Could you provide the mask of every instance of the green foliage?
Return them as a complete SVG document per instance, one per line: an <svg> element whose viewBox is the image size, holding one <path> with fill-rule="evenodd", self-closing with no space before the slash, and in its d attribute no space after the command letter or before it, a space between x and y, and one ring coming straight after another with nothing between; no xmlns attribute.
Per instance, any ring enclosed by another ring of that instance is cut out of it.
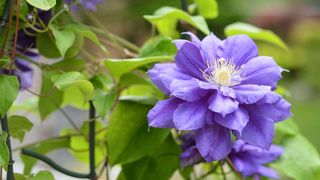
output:
<svg viewBox="0 0 320 180"><path fill-rule="evenodd" d="M161 180L165 180L170 179L176 169L177 170L179 167L179 158L178 158L180 151L179 147L172 138L171 136L168 136L157 149L143 158L133 162L122 165L122 173L125 179L136 180L154 179Z"/></svg>
<svg viewBox="0 0 320 180"><path fill-rule="evenodd" d="M27 2L32 6L36 7L36 8L44 10L48 10L52 8L56 5L56 0L26 0L26 2Z"/></svg>
<svg viewBox="0 0 320 180"><path fill-rule="evenodd" d="M158 37L151 38L147 41L144 44L140 50L139 55L137 56L142 57L163 56L172 56L177 52L177 48L175 46L172 42L172 38L165 36L156 36Z"/></svg>
<svg viewBox="0 0 320 180"><path fill-rule="evenodd" d="M72 46L75 41L76 36L75 36L74 32L68 29L64 28L63 29L59 28L56 26L52 24L49 27L53 34L54 35L56 47L57 47L61 55L64 56L68 49Z"/></svg>
<svg viewBox="0 0 320 180"><path fill-rule="evenodd" d="M14 138L16 138L20 140L20 142L22 142L24 138L26 132L28 132L32 129L33 125L27 118L23 116L13 115L8 118L8 124L10 131L10 135Z"/></svg>
<svg viewBox="0 0 320 180"><path fill-rule="evenodd" d="M163 35L174 37L178 37L179 33L177 32L176 28L178 21L178 20L182 20L193 26L205 34L209 34L210 32L205 20L202 16L192 16L185 12L179 9L171 7L162 7L154 12L154 15L145 15L144 18L150 22L152 24L157 27L158 31Z"/></svg>
<svg viewBox="0 0 320 180"><path fill-rule="evenodd" d="M59 51L56 45L55 40L53 36L53 35L48 32L44 32L46 33L37 33L36 40L36 44L38 51L39 49L40 54L46 57L51 58L57 58L61 56Z"/></svg>
<svg viewBox="0 0 320 180"><path fill-rule="evenodd" d="M97 45L100 45L100 43L95 33L91 31L88 27L82 24L78 23L77 24L73 23L74 24L70 24L65 27L65 29L73 31L73 32L78 34L79 35L87 38L93 42Z"/></svg>
<svg viewBox="0 0 320 180"><path fill-rule="evenodd" d="M105 119L106 114L110 111L112 106L114 103L116 99L116 92L114 91L106 92L100 89L97 89L94 93L93 102L95 107L101 118L101 119Z"/></svg>
<svg viewBox="0 0 320 180"><path fill-rule="evenodd" d="M47 171L39 171L36 175L31 177L30 180L54 180L54 177L51 172Z"/></svg>
<svg viewBox="0 0 320 180"><path fill-rule="evenodd" d="M286 44L282 41L280 37L279 37L271 31L270 30L266 30L256 27L252 25L240 22L238 22L227 26L225 29L225 35L227 36L231 36L239 34L246 34L253 39L256 40L267 42L282 48L282 49L287 50L288 50L288 48Z"/></svg>
<svg viewBox="0 0 320 180"><path fill-rule="evenodd" d="M138 103L126 101L120 101L111 116L107 134L108 142L108 148L109 160L111 164L116 164L127 163L135 161L143 157L157 149L167 136L168 136L169 130L163 129L148 128L147 123L146 115L151 106L143 105Z"/></svg>
<svg viewBox="0 0 320 180"><path fill-rule="evenodd" d="M4 116L7 112L15 100L19 92L19 83L17 77L15 76L0 74L0 92L5 93L5 95L2 94L0 97L0 112L1 116Z"/></svg>
<svg viewBox="0 0 320 180"><path fill-rule="evenodd" d="M4 167L7 170L8 165L9 161L9 150L7 146L6 141L8 136L6 132L2 132L2 134L0 136L0 166Z"/></svg>
<svg viewBox="0 0 320 180"><path fill-rule="evenodd" d="M40 116L42 120L46 119L48 115L49 115L60 107L63 99L63 95L62 91L61 91L55 87L53 82L51 80L51 76L54 74L49 72L45 74L44 74L42 82L41 93L41 95L38 102L38 105Z"/></svg>
<svg viewBox="0 0 320 180"><path fill-rule="evenodd" d="M316 179L316 174L320 169L320 158L318 153L314 147L310 143L307 139L300 135L297 135L286 140L284 144L285 151L278 162L272 165L277 169L281 171L284 174L292 178L299 180L312 179Z"/></svg>
<svg viewBox="0 0 320 180"><path fill-rule="evenodd" d="M27 147L26 148L38 153L43 154L45 154L51 152L51 151L63 148L68 148L70 140L69 137L62 137L60 138L49 139L36 144L34 144ZM27 175L29 175L30 174L32 169L37 162L38 160L32 157L21 155L21 158L24 164L24 169L23 173Z"/></svg>
<svg viewBox="0 0 320 180"><path fill-rule="evenodd" d="M202 16L209 19L214 18L216 18L218 15L219 10L218 9L218 4L216 0L194 0L194 3L197 5L199 13Z"/></svg>
<svg viewBox="0 0 320 180"><path fill-rule="evenodd" d="M115 78L119 80L122 75L131 71L141 66L151 63L164 61L168 61L174 59L170 56L158 56L156 57L147 57L143 58L123 59L106 59L105 61L105 65L111 75L115 77Z"/></svg>

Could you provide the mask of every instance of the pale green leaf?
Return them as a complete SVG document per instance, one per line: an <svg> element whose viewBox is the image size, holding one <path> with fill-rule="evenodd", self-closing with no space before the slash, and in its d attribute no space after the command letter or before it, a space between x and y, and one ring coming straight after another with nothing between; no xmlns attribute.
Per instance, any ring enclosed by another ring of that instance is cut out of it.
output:
<svg viewBox="0 0 320 180"><path fill-rule="evenodd" d="M275 45L284 49L284 50L288 50L288 48L281 38L271 31L269 30L262 29L252 25L240 22L238 22L227 26L225 29L225 35L227 36L231 36L239 34L245 34L252 38L252 39L266 42Z"/></svg>
<svg viewBox="0 0 320 180"><path fill-rule="evenodd" d="M97 89L94 94L93 102L95 107L101 118L101 119L105 119L106 114L111 110L113 104L116 99L116 91L106 92L100 89Z"/></svg>
<svg viewBox="0 0 320 180"><path fill-rule="evenodd" d="M151 63L165 61L169 61L173 59L173 57L171 56L160 56L156 57L149 57L143 58L123 59L106 59L105 61L105 65L112 76L119 80L122 75L131 71L141 66Z"/></svg>
<svg viewBox="0 0 320 180"><path fill-rule="evenodd" d="M49 27L53 34L55 39L55 43L61 55L64 56L68 49L72 46L75 41L76 37L73 31L66 29L61 29L56 26L52 24Z"/></svg>
<svg viewBox="0 0 320 180"><path fill-rule="evenodd" d="M210 19L212 18L216 18L218 15L218 4L216 0L194 0L194 1L198 8L199 14L206 18Z"/></svg>
<svg viewBox="0 0 320 180"><path fill-rule="evenodd" d="M45 10L46 11L52 8L56 5L56 0L26 0L26 2L27 2L34 7L38 8L39 9Z"/></svg>
<svg viewBox="0 0 320 180"><path fill-rule="evenodd" d="M205 20L202 16L192 16L185 12L179 9L172 7L163 7L155 11L154 15L146 15L143 17L151 23L151 24L155 25L160 33L160 34L173 37L177 37L178 33L176 30L176 25L177 27L178 20L182 20L188 23L198 29L205 34L209 34L211 32L210 31L207 24Z"/></svg>
<svg viewBox="0 0 320 180"><path fill-rule="evenodd" d="M0 74L0 92L2 92L2 94L0 97L0 112L1 116L4 116L12 105L16 98L19 92L19 83L17 77L15 76Z"/></svg>
<svg viewBox="0 0 320 180"><path fill-rule="evenodd" d="M30 180L54 180L54 178L53 174L49 171L39 171L36 175L30 178Z"/></svg>
<svg viewBox="0 0 320 180"><path fill-rule="evenodd" d="M177 51L177 49L173 43L171 38L167 36L158 36L153 38L152 38L145 42L140 51L138 56L141 57L164 56L173 56Z"/></svg>
<svg viewBox="0 0 320 180"><path fill-rule="evenodd" d="M23 116L13 115L8 118L8 124L10 131L11 136L20 140L20 142L22 142L24 138L26 132L30 131L32 129L33 125L27 118Z"/></svg>

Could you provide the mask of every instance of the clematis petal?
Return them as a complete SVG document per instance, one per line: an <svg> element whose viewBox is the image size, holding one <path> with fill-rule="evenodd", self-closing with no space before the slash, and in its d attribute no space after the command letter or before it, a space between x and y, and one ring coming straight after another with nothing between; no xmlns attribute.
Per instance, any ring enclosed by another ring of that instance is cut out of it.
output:
<svg viewBox="0 0 320 180"><path fill-rule="evenodd" d="M203 159L200 154L197 148L195 147L197 146L193 146L187 149L182 153L181 152L180 159L180 164L182 168L184 168L188 166L196 164L202 161Z"/></svg>
<svg viewBox="0 0 320 180"><path fill-rule="evenodd" d="M200 88L197 79L183 80L174 79L170 85L171 96L174 96L178 98L182 99L186 101L192 102L197 100L206 95L208 91Z"/></svg>
<svg viewBox="0 0 320 180"><path fill-rule="evenodd" d="M248 111L249 113L250 120L249 121L242 131L241 139L248 143L253 145L258 146L264 149L269 149L272 143L274 135L274 124L273 120L267 117L261 115L252 111Z"/></svg>
<svg viewBox="0 0 320 180"><path fill-rule="evenodd" d="M273 145L272 144L269 150L266 150L252 145L246 144L242 149L251 160L260 164L266 164L271 162L275 160L281 155L283 154L284 150L281 146Z"/></svg>
<svg viewBox="0 0 320 180"><path fill-rule="evenodd" d="M162 128L173 128L175 127L173 123L173 114L176 109L180 103L181 104L183 102L182 100L172 97L171 98L164 100L158 102L149 112L147 116L148 120L149 126L153 127Z"/></svg>
<svg viewBox="0 0 320 180"><path fill-rule="evenodd" d="M271 89L269 86L249 85L241 85L233 87L233 89L235 92L236 96L236 100L241 104L251 104L255 103L261 99L268 93L272 90Z"/></svg>
<svg viewBox="0 0 320 180"><path fill-rule="evenodd" d="M203 100L199 100L195 102L185 102L179 105L177 109L175 111L173 115L173 121L176 128L180 130L196 130L202 128L205 124L205 117L207 109L207 103Z"/></svg>
<svg viewBox="0 0 320 180"><path fill-rule="evenodd" d="M205 160L209 162L216 160L220 160L223 159L231 152L232 144L231 138L229 130L225 128L218 125L215 125L211 126L207 126L197 131L195 139L196 139L196 145L200 153Z"/></svg>
<svg viewBox="0 0 320 180"><path fill-rule="evenodd" d="M180 71L185 73L198 79L204 79L202 73L206 68L206 66L199 49L197 46L190 42L185 42L181 48L178 52L175 57L175 61L177 66L180 70Z"/></svg>
<svg viewBox="0 0 320 180"><path fill-rule="evenodd" d="M279 101L273 104L269 104L253 105L248 106L248 107L251 111L255 111L255 112L260 114L271 119L275 122L281 121L286 119L293 115L292 114L290 110L292 105L282 98Z"/></svg>
<svg viewBox="0 0 320 180"><path fill-rule="evenodd" d="M257 172L262 175L268 177L272 179L280 179L277 173L277 172L270 168L265 167L261 165L258 167L258 168Z"/></svg>
<svg viewBox="0 0 320 180"><path fill-rule="evenodd" d="M241 134L243 128L245 127L249 120L248 112L243 108L239 107L237 110L232 113L227 115L224 117L223 118L220 114L214 113L214 120L220 125L233 130L236 130Z"/></svg>
<svg viewBox="0 0 320 180"><path fill-rule="evenodd" d="M208 55L207 59L205 60L215 60L221 57L222 49L222 41L218 38L212 33L211 34L205 37L202 41L201 47Z"/></svg>
<svg viewBox="0 0 320 180"><path fill-rule="evenodd" d="M258 52L256 44L246 35L237 35L229 37L227 39L223 41L223 51L222 56L223 58L233 60L234 63L239 67L243 64L247 63L249 60L253 58L258 56Z"/></svg>
<svg viewBox="0 0 320 180"><path fill-rule="evenodd" d="M281 73L283 69L277 65L275 61L270 57L263 56L259 56L250 60L247 64L243 65L242 70L242 76L244 77L241 82L241 84L251 84L264 85L271 86L273 90L275 88L278 81L282 78Z"/></svg>
<svg viewBox="0 0 320 180"><path fill-rule="evenodd" d="M163 92L167 95L171 94L170 93L169 88L170 90L170 85L173 79L181 79L185 80L187 79L191 79L192 77L188 75L183 73L178 69L174 63L165 63L163 64L157 64L150 70L148 72L149 75L154 84Z"/></svg>
<svg viewBox="0 0 320 180"><path fill-rule="evenodd" d="M229 114L235 111L238 107L238 105L239 103L228 97L224 96L218 91L217 92L210 96L209 101L209 109L214 112L221 114L224 118L227 114Z"/></svg>
<svg viewBox="0 0 320 180"><path fill-rule="evenodd" d="M269 91L267 94L256 103L257 104L261 105L262 104L274 104L278 102L282 97L282 96L278 94L273 91Z"/></svg>

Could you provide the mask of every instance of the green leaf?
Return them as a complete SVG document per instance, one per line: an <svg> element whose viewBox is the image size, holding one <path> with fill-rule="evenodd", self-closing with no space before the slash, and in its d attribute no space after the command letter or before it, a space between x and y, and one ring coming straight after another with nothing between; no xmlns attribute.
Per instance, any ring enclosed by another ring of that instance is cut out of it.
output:
<svg viewBox="0 0 320 180"><path fill-rule="evenodd" d="M147 156L137 161L130 163L122 165L122 172L126 179L135 180L143 180L150 179L165 180L169 179L177 169L179 169L179 158L180 149L171 136L170 136L153 152Z"/></svg>
<svg viewBox="0 0 320 180"><path fill-rule="evenodd" d="M298 134L299 132L299 130L297 124L292 120L294 119L288 119L286 120L275 124L275 128L277 132L281 132L283 134L289 135L293 136Z"/></svg>
<svg viewBox="0 0 320 180"><path fill-rule="evenodd" d="M13 115L8 118L8 125L10 129L10 133L13 138L16 138L20 140L20 142L22 142L24 138L26 132L30 131L32 129L33 125L27 118L23 116Z"/></svg>
<svg viewBox="0 0 320 180"><path fill-rule="evenodd" d="M132 102L126 101L120 101L111 116L107 134L108 142L108 149L109 159L111 164L126 163L134 161L139 159L156 150L159 146L169 134L169 129L162 129L148 128L146 116L151 106L144 105Z"/></svg>
<svg viewBox="0 0 320 180"><path fill-rule="evenodd" d="M54 180L54 177L50 171L39 171L36 175L30 178L30 180Z"/></svg>
<svg viewBox="0 0 320 180"><path fill-rule="evenodd" d="M26 147L26 148L41 154L45 154L51 152L51 151L63 148L68 148L69 146L69 141L70 141L69 137L63 137L59 138L46 140L40 143ZM31 171L33 167L37 162L38 160L32 157L21 154L21 158L25 166L24 167L24 174L30 174Z"/></svg>
<svg viewBox="0 0 320 180"><path fill-rule="evenodd" d="M81 73L77 72L66 72L68 73L56 74L52 76L52 80L57 88L63 90L71 87L75 87L79 89L84 98L84 101L86 101L90 100L93 96L94 90L93 86L89 81L85 80L84 81L84 77Z"/></svg>
<svg viewBox="0 0 320 180"><path fill-rule="evenodd" d="M159 36L152 38L145 42L141 49L139 53L139 57L143 57L162 56L172 56L177 52L177 48L175 46L172 42L172 38L171 38L167 36Z"/></svg>
<svg viewBox="0 0 320 180"><path fill-rule="evenodd" d="M122 74L119 85L121 89L122 88L126 88L132 85L149 85L153 84L151 82L147 80L147 77L141 77L143 76L138 74L132 73L127 73L123 75Z"/></svg>
<svg viewBox="0 0 320 180"><path fill-rule="evenodd" d="M49 26L49 27L53 34L55 39L55 43L61 55L64 56L68 49L72 46L75 41L75 36L74 32L65 28L63 29L59 28L53 24Z"/></svg>
<svg viewBox="0 0 320 180"><path fill-rule="evenodd" d="M0 166L4 167L7 170L8 165L9 161L9 150L7 146L6 141L8 136L6 132L2 132L2 134L0 136Z"/></svg>
<svg viewBox="0 0 320 180"><path fill-rule="evenodd" d="M39 9L45 10L46 11L50 9L56 5L56 0L26 0L29 4Z"/></svg>
<svg viewBox="0 0 320 180"><path fill-rule="evenodd" d="M60 53L56 45L55 40L49 33L50 32L45 32L47 33L37 33L36 42L37 49L39 50L40 54L46 57L51 58L56 58L61 57Z"/></svg>
<svg viewBox="0 0 320 180"><path fill-rule="evenodd" d="M60 107L62 103L63 99L63 95L62 91L61 91L55 87L54 86L53 82L51 81L51 77L53 73L46 72L43 77L41 91L41 95L39 99L38 105L40 116L42 120L46 119L48 115L49 115Z"/></svg>
<svg viewBox="0 0 320 180"><path fill-rule="evenodd" d="M17 180L28 180L27 177L26 177L22 174L18 173L14 173L14 179Z"/></svg>
<svg viewBox="0 0 320 180"><path fill-rule="evenodd" d="M0 112L1 116L4 116L12 105L16 98L19 92L19 83L17 77L15 76L0 74L0 92L5 93L5 96L3 93L0 97Z"/></svg>
<svg viewBox="0 0 320 180"><path fill-rule="evenodd" d="M216 0L194 0L194 1L198 8L199 14L206 18L211 19L216 18L218 15L218 4Z"/></svg>
<svg viewBox="0 0 320 180"><path fill-rule="evenodd" d="M100 43L95 33L88 27L82 24L70 24L65 27L65 28L69 30L71 30L76 33L78 33L78 34L87 38L93 42L97 45L100 45Z"/></svg>
<svg viewBox="0 0 320 180"><path fill-rule="evenodd" d="M151 63L163 61L168 61L173 59L173 57L171 56L160 56L158 57L149 57L143 58L123 59L106 59L105 61L105 65L112 76L114 76L118 81L124 73L127 73L141 66Z"/></svg>
<svg viewBox="0 0 320 180"><path fill-rule="evenodd" d="M275 34L272 31L259 28L252 25L240 22L238 22L227 26L225 29L225 35L227 36L231 36L239 34L245 34L252 38L252 39L262 41L267 42L282 48L282 49L287 50L288 50L288 48L286 44L282 41L280 37L279 37Z"/></svg>
<svg viewBox="0 0 320 180"><path fill-rule="evenodd" d="M279 170L286 175L292 178L297 180L316 179L316 173L320 168L320 158L318 152L306 138L300 135L298 135L288 139L283 145L285 149L285 153L281 156L280 160L273 164L274 167Z"/></svg>
<svg viewBox="0 0 320 180"><path fill-rule="evenodd" d="M201 16L192 16L185 12L179 9L171 7L163 7L155 11L154 15L146 15L143 17L151 23L151 24L155 25L160 33L160 34L168 36L175 37L179 36L178 31L177 33L176 28L178 21L178 20L182 20L188 23L198 29L206 35L210 33L210 31L207 24L206 23L205 19Z"/></svg>
<svg viewBox="0 0 320 180"><path fill-rule="evenodd" d="M108 92L108 93L100 89L97 89L94 94L93 102L95 107L101 118L101 119L105 119L106 114L111 110L113 104L116 99L116 92L114 91Z"/></svg>
<svg viewBox="0 0 320 180"><path fill-rule="evenodd" d="M65 59L54 64L50 65L50 69L52 70L63 71L80 71L84 70L85 66L85 61L82 59L73 58L69 59Z"/></svg>

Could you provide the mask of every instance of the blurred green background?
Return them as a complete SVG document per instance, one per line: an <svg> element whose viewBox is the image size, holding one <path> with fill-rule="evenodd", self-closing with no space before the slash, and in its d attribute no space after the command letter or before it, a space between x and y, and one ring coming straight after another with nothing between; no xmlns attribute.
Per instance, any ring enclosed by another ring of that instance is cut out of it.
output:
<svg viewBox="0 0 320 180"><path fill-rule="evenodd" d="M288 45L290 49L288 52L268 44L258 43L260 53L264 55L273 56L280 65L290 71L289 73L284 72L280 85L288 90L287 97L292 104L293 118L298 124L301 131L317 148L320 152L320 45L320 1L318 0L258 0L218 0L219 6L219 17L212 20L208 20L210 30L221 38L224 37L223 31L225 26L234 22L240 21L250 23L259 27L269 29L279 35ZM174 0L106 0L103 4L98 7L97 14L99 18L110 31L124 37L141 46L145 40L151 35L151 26L141 17L146 14L151 14L157 9L163 6L171 6L180 7L180 0ZM115 49L109 47L112 57L122 57ZM86 16L80 17L86 22Z"/></svg>

